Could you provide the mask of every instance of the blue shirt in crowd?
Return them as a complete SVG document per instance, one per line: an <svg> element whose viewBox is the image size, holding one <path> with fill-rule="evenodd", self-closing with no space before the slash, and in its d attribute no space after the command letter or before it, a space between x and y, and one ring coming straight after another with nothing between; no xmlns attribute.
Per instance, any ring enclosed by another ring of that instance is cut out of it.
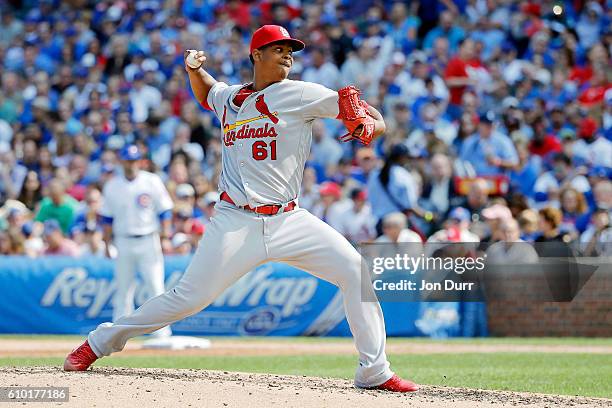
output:
<svg viewBox="0 0 612 408"><path fill-rule="evenodd" d="M498 132L494 131L488 139L481 138L479 134L477 133L467 138L462 145L461 150L459 155L460 159L471 164L478 176L490 176L503 174L504 170L489 163L487 159L489 156L499 158L505 161L510 160L518 164L518 156L514 146L510 138Z"/></svg>
<svg viewBox="0 0 612 408"><path fill-rule="evenodd" d="M415 182L409 171L398 165L394 165L391 169L388 185L386 191L379 178L380 170L372 171L368 179L367 187L368 189L368 198L371 204L373 214L378 221L389 213L400 212L405 209L411 209L417 198ZM403 206L401 209L399 205Z"/></svg>

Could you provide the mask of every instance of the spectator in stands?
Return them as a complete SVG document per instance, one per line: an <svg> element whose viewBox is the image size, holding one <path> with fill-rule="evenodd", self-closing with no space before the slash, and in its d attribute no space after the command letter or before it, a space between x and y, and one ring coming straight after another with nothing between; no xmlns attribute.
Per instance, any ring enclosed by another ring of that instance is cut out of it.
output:
<svg viewBox="0 0 612 408"><path fill-rule="evenodd" d="M101 258L106 257L106 253L111 254L112 258L116 257L116 248L109 248L107 252L106 244L103 239L103 231L101 226L90 223L85 225L83 242L80 246L80 256L84 257L88 256L99 257Z"/></svg>
<svg viewBox="0 0 612 408"><path fill-rule="evenodd" d="M73 225L80 227L82 231L94 230L98 224L98 215L102 205L102 195L100 191L97 187L93 186L88 189L85 197L84 204L76 216Z"/></svg>
<svg viewBox="0 0 612 408"><path fill-rule="evenodd" d="M12 242L8 232L4 230L0 230L0 255L12 255L13 253Z"/></svg>
<svg viewBox="0 0 612 408"><path fill-rule="evenodd" d="M555 203L558 199L560 190L565 186L570 186L582 193L588 192L590 189L589 181L582 175L576 173L572 167L571 159L563 153L558 153L553 158L552 164L553 169L540 175L536 181L534 186L535 200L538 202Z"/></svg>
<svg viewBox="0 0 612 408"><path fill-rule="evenodd" d="M361 89L366 100L375 97L378 91L378 83L383 74L383 64L380 63L380 42L377 38L372 37L364 39L358 47L356 53L348 58L341 67L341 81L342 85L353 85Z"/></svg>
<svg viewBox="0 0 612 408"><path fill-rule="evenodd" d="M580 45L585 49L591 48L600 38L600 36L604 28L604 22L606 21L604 17L604 11L601 5L595 1L588 1L585 8L585 12L581 14L580 18L576 25L576 30L580 39Z"/></svg>
<svg viewBox="0 0 612 408"><path fill-rule="evenodd" d="M399 144L392 147L390 152L387 156L383 167L379 170L372 171L368 179L368 195L372 208L373 214L377 221L377 232L382 234L382 222L384 217L388 214L398 212L406 213L411 210L416 203L418 197L414 179L410 172L403 167L407 163L410 157L408 149L404 144Z"/></svg>
<svg viewBox="0 0 612 408"><path fill-rule="evenodd" d="M10 208L6 217L7 224L7 228L10 232L14 232L17 234L22 234L22 229L27 220L29 216L29 211L22 205L21 205Z"/></svg>
<svg viewBox="0 0 612 408"><path fill-rule="evenodd" d="M534 241L537 242L545 243L554 242L561 242L566 243L571 240L569 235L562 233L559 228L562 221L562 213L559 209L551 207L544 207L539 212L539 228L542 233L543 234Z"/></svg>
<svg viewBox="0 0 612 408"><path fill-rule="evenodd" d="M339 203L342 197L342 189L337 183L331 182L325 182L321 184L318 192L319 196L319 200L315 204L312 209L312 214L316 215L317 217L331 225L332 223L337 222L337 218L342 210L342 203Z"/></svg>
<svg viewBox="0 0 612 408"><path fill-rule="evenodd" d="M376 237L375 224L374 224L370 205L367 200L367 194L366 190L357 188L352 190L350 195L350 199L335 219L331 220L330 225L347 238L352 243L355 245L363 242L367 242Z"/></svg>
<svg viewBox="0 0 612 408"><path fill-rule="evenodd" d="M459 124L457 131L457 135L453 141L451 150L454 156L458 155L461 150L463 144L466 139L471 136L476 132L476 119L479 119L468 112L463 112L458 120Z"/></svg>
<svg viewBox="0 0 612 408"><path fill-rule="evenodd" d="M24 248L24 255L31 258L36 258L42 255L45 249L45 245L41 236L41 232L43 228L43 224L35 223L29 221L25 223L22 229L24 239L25 239L23 244Z"/></svg>
<svg viewBox="0 0 612 408"><path fill-rule="evenodd" d="M186 255L192 253L192 248L191 243L187 234L181 233L177 233L172 237L172 241L173 253L179 255Z"/></svg>
<svg viewBox="0 0 612 408"><path fill-rule="evenodd" d="M442 78L435 72L431 72L428 63L426 54L419 51L414 51L409 59L410 75L407 79L406 88L406 93L407 101L413 108L413 113L418 113L419 109L415 104L425 102L442 101L447 102L449 97L449 92L446 84Z"/></svg>
<svg viewBox="0 0 612 408"><path fill-rule="evenodd" d="M592 216L595 210L600 209L607 209L612 214L612 182L609 180L606 171L606 178L593 182L593 189L588 211L584 214L576 219L575 224L576 229L580 232L584 232L592 221Z"/></svg>
<svg viewBox="0 0 612 408"><path fill-rule="evenodd" d="M76 257L80 255L81 251L78 245L73 241L65 237L60 224L58 220L54 219L49 219L44 222L44 227L43 236L46 247L44 253L46 255L54 255Z"/></svg>
<svg viewBox="0 0 612 408"><path fill-rule="evenodd" d="M28 209L34 212L37 204L41 201L42 197L42 186L36 171L28 171L18 198L19 201L25 204Z"/></svg>
<svg viewBox="0 0 612 408"><path fill-rule="evenodd" d="M311 65L304 70L302 77L304 81L318 83L323 85L330 89L336 90L340 88L340 72L336 65L329 61L329 58L325 49L321 47L315 47L310 50L309 56L311 59Z"/></svg>
<svg viewBox="0 0 612 408"><path fill-rule="evenodd" d="M481 115L477 133L467 138L462 145L460 153L460 158L465 162L469 162L478 176L491 176L504 174L507 170L512 168L518 164L518 157L512 141L506 135L502 134L494 129L494 115L491 111L485 114Z"/></svg>
<svg viewBox="0 0 612 408"><path fill-rule="evenodd" d="M416 156L422 153L432 154L448 152L448 148L452 143L457 133L457 129L449 121L439 116L438 106L432 102L421 105L418 120L418 127L412 131L405 142L412 154Z"/></svg>
<svg viewBox="0 0 612 408"><path fill-rule="evenodd" d="M489 204L489 187L487 181L481 178L477 178L470 183L467 196L465 197L461 206L468 210L473 220L477 221L481 219L481 212Z"/></svg>
<svg viewBox="0 0 612 408"><path fill-rule="evenodd" d="M419 234L407 227L407 219L406 215L400 212L393 212L395 213L390 213L384 216L382 223L383 234L374 241L377 243L391 243L395 244L400 243L422 243L422 239Z"/></svg>
<svg viewBox="0 0 612 408"><path fill-rule="evenodd" d="M200 203L199 207L202 212L202 216L200 218L203 222L205 224L209 223L211 219L215 213L215 207L216 203L220 201L220 194L216 191L209 191L200 199Z"/></svg>
<svg viewBox="0 0 612 408"><path fill-rule="evenodd" d="M423 48L427 50L431 49L434 43L438 38L443 37L447 39L452 51L456 50L465 36L464 30L462 28L455 24L455 15L449 10L445 10L440 14L438 26L429 31L425 37L423 43Z"/></svg>
<svg viewBox="0 0 612 408"><path fill-rule="evenodd" d="M450 209L464 205L476 222L489 203L487 184L504 183L504 176L510 176L510 193L520 192L527 200L503 196L519 222L526 241L539 237L537 208L560 207L565 215L560 231L575 225L576 234L595 228L597 208L612 209L610 174L612 166L612 92L606 68L610 65L609 13L602 3L589 1L575 9L564 4L562 17L550 13L547 4L488 1L448 1L396 3L384 8L359 2L337 8L317 3L287 6L272 2L238 3L220 7L191 1L162 1L150 7L84 6L77 9L69 2L22 2L20 10L2 6L0 34L0 202L17 198L40 219L58 219L64 232L75 231L77 239L86 240L95 212L91 197L115 171L117 150L132 142L147 151L146 168L159 173L173 193L180 184L194 186L195 194L175 199L191 207L201 223L208 222L214 210L214 191L220 171L221 147L217 120L211 112L199 108L186 91L182 49L204 49L209 53L208 68L226 82L247 82L249 28L268 22L280 22L308 39L311 52L296 59L291 78L315 81L334 89L349 83L359 86L368 101L382 108L388 132L368 148L334 141L343 129L325 121L314 124L313 144L300 195L301 208L320 206L319 183L338 182L344 194L365 185L380 234L383 216L392 212L404 211L412 228L427 236L446 222ZM8 252L35 255L41 252L40 223L32 223L27 212L20 228L10 228ZM389 158L397 144L410 146L406 156L391 165L384 189L378 156ZM467 197L454 196L451 176L461 176L460 188L482 174L492 177L471 184ZM571 187L585 197L589 210L579 216L572 207L571 193L560 195ZM186 231L193 249L204 228L193 219L192 232ZM86 219L71 220L73 198L86 201L77 212ZM490 110L503 119L494 126L480 115ZM334 207L348 211L357 201L341 198ZM8 223L9 210L0 215L0 228ZM62 182L65 194L52 194ZM437 216L430 223L426 218L429 210Z"/></svg>
<svg viewBox="0 0 612 408"><path fill-rule="evenodd" d="M465 91L471 86L475 84L475 78L470 76L470 71L468 68L474 64L476 53L474 40L469 39L465 39L460 42L459 51L454 57L449 60L444 72L444 76L450 95L449 100L448 113L451 118L455 120L461 117L462 110L461 103Z"/></svg>
<svg viewBox="0 0 612 408"><path fill-rule="evenodd" d="M343 155L343 149L339 142L330 136L329 135L323 121L319 120L314 120L312 127L311 163L322 167L328 175L333 171L335 164L336 166Z"/></svg>
<svg viewBox="0 0 612 408"><path fill-rule="evenodd" d="M521 232L520 238L525 241L531 243L535 241L541 234L539 230L539 216L538 212L532 209L527 209L522 211L519 215L517 219Z"/></svg>
<svg viewBox="0 0 612 408"><path fill-rule="evenodd" d="M432 234L427 241L429 243L456 242L475 243L480 242L480 238L469 230L472 218L469 211L466 208L458 207L451 210L448 216L448 220L445 224L444 228Z"/></svg>
<svg viewBox="0 0 612 408"><path fill-rule="evenodd" d="M175 192L176 198L176 208L191 212L191 217L197 218L202 216L202 212L196 205L195 190L192 185L187 183L183 183L178 185Z"/></svg>
<svg viewBox="0 0 612 408"><path fill-rule="evenodd" d="M318 189L319 191L319 187L317 183L317 177L316 172L312 166L305 167L299 199L300 206L312 212L312 209L318 200L319 196Z"/></svg>
<svg viewBox="0 0 612 408"><path fill-rule="evenodd" d="M50 181L48 188L48 196L43 199L40 204L39 210L36 216L35 220L43 223L48 220L57 220L64 234L68 232L74 220L78 204L76 200L70 196L66 194L64 185L59 179L54 179Z"/></svg>
<svg viewBox="0 0 612 408"><path fill-rule="evenodd" d="M14 154L8 143L2 141L0 144L0 202L10 199L14 199L18 197L27 174L27 169L16 162Z"/></svg>
<svg viewBox="0 0 612 408"><path fill-rule="evenodd" d="M546 124L543 116L538 116L531 121L531 126L533 131L533 135L529 144L529 152L544 158L552 154L561 152L562 146L559 140L554 135L546 133Z"/></svg>
<svg viewBox="0 0 612 408"><path fill-rule="evenodd" d="M584 233L580 237L580 244L584 256L612 256L612 223L611 223L609 210L601 208L596 210L591 217L591 223Z"/></svg>
<svg viewBox="0 0 612 408"><path fill-rule="evenodd" d="M574 156L591 166L600 166L612 168L612 142L597 133L597 123L593 118L587 117L582 120L578 133L580 139L574 144L573 148Z"/></svg>
<svg viewBox="0 0 612 408"><path fill-rule="evenodd" d="M459 197L455 188L455 184L452 178L452 170L450 158L446 155L442 154L436 154L431 158L430 165L430 176L423 188L422 197L427 200L433 207L436 220L443 219L450 207L459 205Z"/></svg>
<svg viewBox="0 0 612 408"><path fill-rule="evenodd" d="M539 257L532 245L524 241L520 237L521 231L518 222L512 218L508 218L501 221L499 228L500 236L500 240L487 248L486 252L488 264L496 264L504 266L518 265L532 263L536 263Z"/></svg>
<svg viewBox="0 0 612 408"><path fill-rule="evenodd" d="M569 186L560 191L560 203L563 216L560 228L563 231L571 234L574 239L578 237L578 232L576 226L576 220L588 212L588 206L584 194Z"/></svg>
<svg viewBox="0 0 612 408"><path fill-rule="evenodd" d="M485 236L481 237L481 241L486 242L496 242L504 239L504 234L502 230L502 224L507 221L513 218L510 209L502 203L497 203L485 208L482 212L482 218L486 223L488 228Z"/></svg>

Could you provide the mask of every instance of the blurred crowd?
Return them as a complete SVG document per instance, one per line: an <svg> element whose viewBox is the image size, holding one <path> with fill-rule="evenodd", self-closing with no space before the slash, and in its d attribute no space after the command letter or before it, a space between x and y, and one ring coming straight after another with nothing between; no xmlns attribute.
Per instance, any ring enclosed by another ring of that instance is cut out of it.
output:
<svg viewBox="0 0 612 408"><path fill-rule="evenodd" d="M304 1L102 0L21 0L0 3L0 254L102 256L106 254L98 217L104 183L121 169L116 153L127 143L136 143L147 155L142 168L160 174L175 202L172 239L166 253L191 253L214 211L221 152L219 121L198 105L191 94L182 62L184 49L202 49L209 55L206 68L217 80L244 84L253 78L248 45L252 31L263 24L280 24L307 44L306 50L296 54L291 78L320 83L334 90L351 83L362 89L362 97L383 112L388 132L368 147L336 140L345 130L337 120L316 121L313 126L312 154L307 164L299 203L355 242L485 241L572 242L591 257L611 251L612 171L612 1L423 0L419 1Z"/></svg>

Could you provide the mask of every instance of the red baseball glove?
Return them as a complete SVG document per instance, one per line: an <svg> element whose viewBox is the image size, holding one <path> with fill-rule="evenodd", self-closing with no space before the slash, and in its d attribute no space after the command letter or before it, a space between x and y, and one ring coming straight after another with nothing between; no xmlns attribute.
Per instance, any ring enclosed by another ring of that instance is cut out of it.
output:
<svg viewBox="0 0 612 408"><path fill-rule="evenodd" d="M344 142L355 139L359 140L362 144L367 145L372 141L374 134L374 120L368 111L368 104L364 101L359 99L360 90L353 86L348 86L338 90L339 117L346 127L349 132L338 139Z"/></svg>

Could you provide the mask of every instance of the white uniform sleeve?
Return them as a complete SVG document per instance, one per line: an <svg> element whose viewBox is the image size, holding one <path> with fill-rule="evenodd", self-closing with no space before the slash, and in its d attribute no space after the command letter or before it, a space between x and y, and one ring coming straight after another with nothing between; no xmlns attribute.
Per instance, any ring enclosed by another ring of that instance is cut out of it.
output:
<svg viewBox="0 0 612 408"><path fill-rule="evenodd" d="M223 82L216 82L209 91L206 102L209 105L204 108L210 108L220 119L222 114L225 104L232 90L233 89Z"/></svg>
<svg viewBox="0 0 612 408"><path fill-rule="evenodd" d="M102 205L99 211L100 216L112 218L114 215L112 209L112 199L111 184L111 180L105 184L103 189L102 198Z"/></svg>
<svg viewBox="0 0 612 408"><path fill-rule="evenodd" d="M153 179L155 195L154 196L154 203L157 214L160 214L166 211L173 209L173 202L163 182L159 176L154 175Z"/></svg>
<svg viewBox="0 0 612 408"><path fill-rule="evenodd" d="M315 83L304 82L301 99L303 116L305 120L312 120L318 118L337 118L339 113L338 100L338 93L323 86Z"/></svg>

